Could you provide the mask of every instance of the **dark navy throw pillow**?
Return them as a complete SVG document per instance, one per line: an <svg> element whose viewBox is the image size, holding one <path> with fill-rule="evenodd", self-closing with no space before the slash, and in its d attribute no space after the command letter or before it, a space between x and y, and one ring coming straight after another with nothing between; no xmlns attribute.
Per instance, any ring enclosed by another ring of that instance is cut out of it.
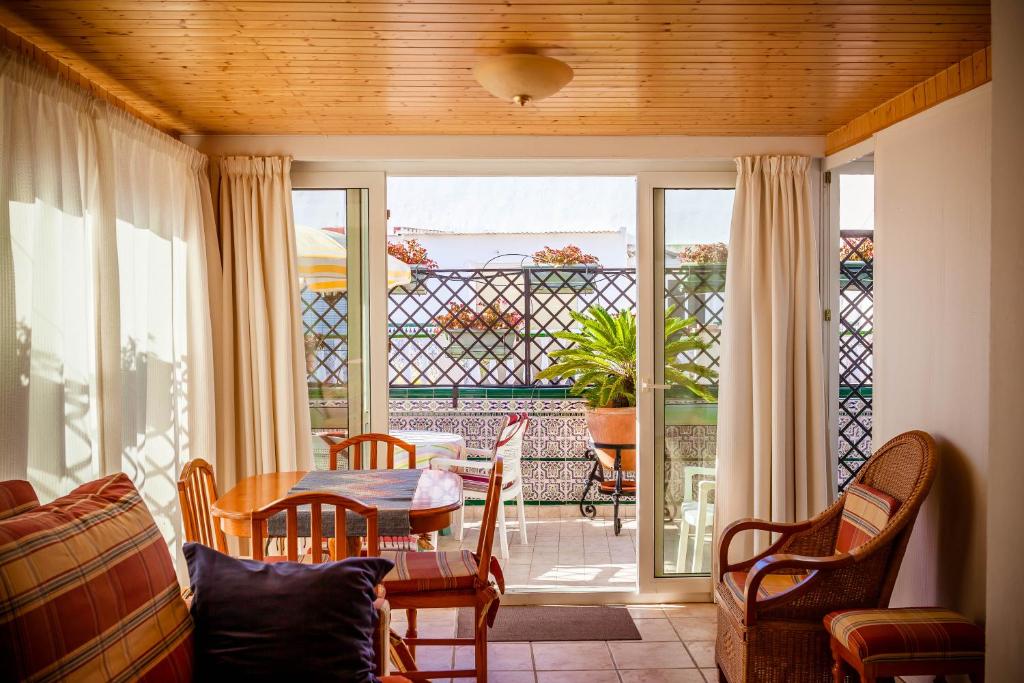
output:
<svg viewBox="0 0 1024 683"><path fill-rule="evenodd" d="M196 681L248 680L255 681L309 680L372 683L376 681L373 641L378 619L374 604L377 586L394 565L384 558L355 558L318 564L268 563L233 558L197 543L185 543L183 552L187 561L193 597L191 611L195 624Z"/></svg>

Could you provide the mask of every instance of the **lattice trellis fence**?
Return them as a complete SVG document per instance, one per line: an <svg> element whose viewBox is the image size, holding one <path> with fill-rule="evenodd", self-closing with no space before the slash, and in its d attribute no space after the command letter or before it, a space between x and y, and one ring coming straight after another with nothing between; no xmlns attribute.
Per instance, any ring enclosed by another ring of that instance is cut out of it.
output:
<svg viewBox="0 0 1024 683"><path fill-rule="evenodd" d="M347 359L348 355L348 318L347 295L343 293L323 295L303 289L302 294L302 316L308 378L309 382L325 386L346 386L348 381Z"/></svg>
<svg viewBox="0 0 1024 683"><path fill-rule="evenodd" d="M839 461L838 474L840 491L844 488L871 453L872 403L873 305L873 232L845 230L841 232L839 319L840 336L839 345L840 384L839 411Z"/></svg>

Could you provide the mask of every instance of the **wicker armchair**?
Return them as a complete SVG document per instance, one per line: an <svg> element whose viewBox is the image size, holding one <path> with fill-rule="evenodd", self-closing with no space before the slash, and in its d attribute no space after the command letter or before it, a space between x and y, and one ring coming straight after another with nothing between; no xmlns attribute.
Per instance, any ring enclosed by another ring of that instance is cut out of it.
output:
<svg viewBox="0 0 1024 683"><path fill-rule="evenodd" d="M846 494L812 520L789 524L746 519L731 524L722 535L719 548L718 615L716 654L720 682L747 683L832 682L829 637L822 627L823 615L838 609L887 607L917 513L931 486L937 465L934 440L926 432L914 431L897 436L881 447L862 467L854 480L883 492L899 501L899 507L877 536L847 553L835 553L834 549ZM746 561L730 564L728 550L734 535L746 530L764 530L780 535L766 551Z"/></svg>

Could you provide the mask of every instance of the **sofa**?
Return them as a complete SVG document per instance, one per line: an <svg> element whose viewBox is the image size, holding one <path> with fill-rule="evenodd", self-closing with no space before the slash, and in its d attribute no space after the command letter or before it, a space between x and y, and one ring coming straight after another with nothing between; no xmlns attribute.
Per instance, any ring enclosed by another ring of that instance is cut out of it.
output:
<svg viewBox="0 0 1024 683"><path fill-rule="evenodd" d="M194 677L194 625L164 540L137 489L125 474L116 474L86 484L47 505L41 505L33 488L25 481L0 481L0 654L0 680L131 681L191 681ZM379 673L387 672L388 610L382 604L375 644ZM383 677L389 683L407 681L400 677Z"/></svg>

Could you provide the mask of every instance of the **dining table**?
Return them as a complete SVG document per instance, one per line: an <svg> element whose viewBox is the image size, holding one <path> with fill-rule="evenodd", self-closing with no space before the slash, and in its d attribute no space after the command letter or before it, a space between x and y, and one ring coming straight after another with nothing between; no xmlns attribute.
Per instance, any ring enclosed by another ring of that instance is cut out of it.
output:
<svg viewBox="0 0 1024 683"><path fill-rule="evenodd" d="M308 471L290 471L255 475L243 479L216 500L211 507L212 515L219 520L224 533L241 538L251 537L251 515L253 511L286 496L307 475ZM409 519L412 534L420 536L449 527L452 513L462 506L462 478L455 474L439 470L423 469L408 503ZM366 470L373 473L376 478L392 476L398 477L408 472L400 470ZM353 555L358 548L359 537L349 538L349 554ZM344 491L333 489L344 496Z"/></svg>

